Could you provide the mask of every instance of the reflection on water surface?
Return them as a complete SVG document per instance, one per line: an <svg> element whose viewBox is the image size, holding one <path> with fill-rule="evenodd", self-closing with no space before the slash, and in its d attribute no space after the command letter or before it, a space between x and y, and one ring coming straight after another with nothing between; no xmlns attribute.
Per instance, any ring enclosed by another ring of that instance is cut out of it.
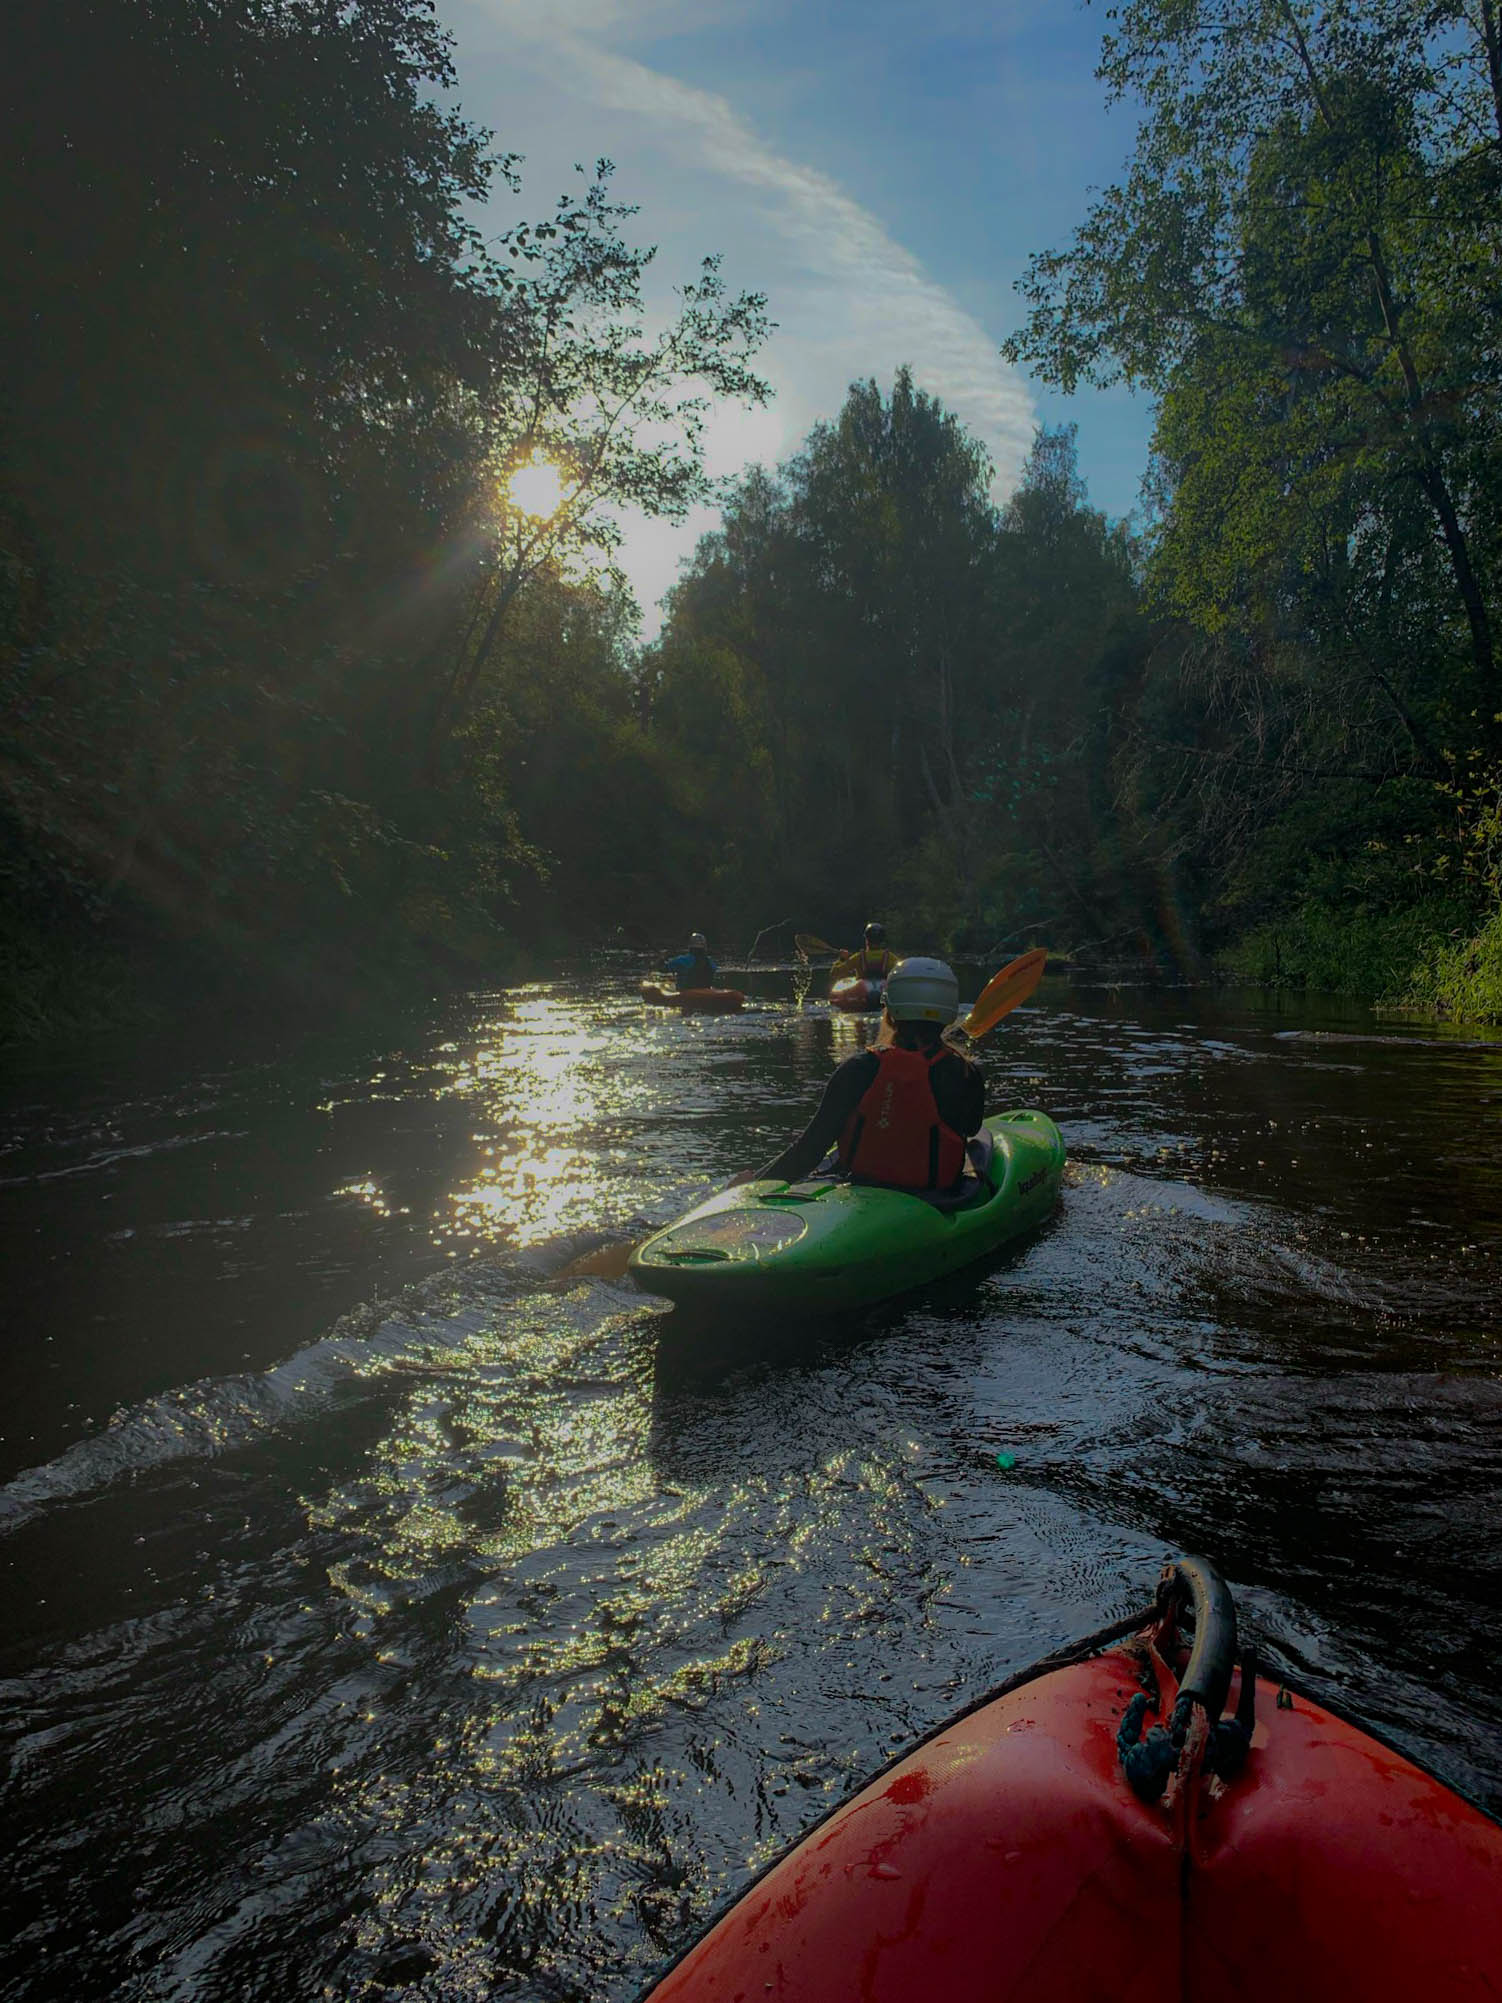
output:
<svg viewBox="0 0 1502 2003"><path fill-rule="evenodd" d="M406 1048L245 1065L22 1107L8 1118L0 1212L21 1311L0 1514L10 1585L3 1696L12 1754L3 1991L22 1998L625 1997L717 1897L896 1748L1011 1669L1138 1602L1167 1545L1215 1557L1275 1648L1496 1808L1502 1801L1497 1492L1502 1463L1501 1046L1235 999L1046 991L991 1044L995 1098L1040 1103L1060 1117L1074 1164L1055 1224L993 1269L815 1333L694 1328L612 1281L549 1282L586 1234L635 1235L784 1140L867 1023L803 1010L769 978L759 1013L688 1021L642 1009L623 981L550 984L471 999Z"/></svg>

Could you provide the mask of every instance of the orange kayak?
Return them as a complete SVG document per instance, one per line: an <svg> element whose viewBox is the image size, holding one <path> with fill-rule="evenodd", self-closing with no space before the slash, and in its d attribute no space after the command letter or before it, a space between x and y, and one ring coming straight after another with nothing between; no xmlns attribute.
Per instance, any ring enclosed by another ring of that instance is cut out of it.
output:
<svg viewBox="0 0 1502 2003"><path fill-rule="evenodd" d="M744 992L718 988L681 990L666 990L654 983L643 982L640 991L643 1000L654 1006L673 1007L689 1013L726 1013L742 1010L746 998Z"/></svg>
<svg viewBox="0 0 1502 2003"><path fill-rule="evenodd" d="M1184 1558L1166 1567L1154 1610L1028 1669L912 1750L776 1860L649 1992L645 2003L755 2003L765 1995L789 2003L1193 2003L1337 2003L1427 1997L1465 2003L1502 1998L1502 1826L1386 1742L1317 1703L1288 1678L1258 1676L1254 1649L1237 1658L1235 1609L1225 1585L1205 1562ZM1179 1636L1192 1618L1192 1648Z"/></svg>
<svg viewBox="0 0 1502 2003"><path fill-rule="evenodd" d="M881 1009L884 996L884 983L878 980L869 981L859 977L851 977L831 983L828 999L833 1007L848 1012L870 1012Z"/></svg>

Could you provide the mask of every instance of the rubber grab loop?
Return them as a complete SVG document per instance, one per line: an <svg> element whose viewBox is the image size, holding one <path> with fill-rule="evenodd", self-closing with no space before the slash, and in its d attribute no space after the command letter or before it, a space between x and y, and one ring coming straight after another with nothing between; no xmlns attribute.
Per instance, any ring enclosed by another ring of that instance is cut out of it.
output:
<svg viewBox="0 0 1502 2003"><path fill-rule="evenodd" d="M1237 1652L1237 1625L1234 1603L1229 1588L1214 1566L1204 1559L1184 1555L1165 1568L1163 1586L1169 1587L1181 1604L1187 1599L1193 1611L1195 1633L1190 1655L1180 1683L1174 1719L1192 1703L1200 1704L1212 1723L1219 1719L1226 1703Z"/></svg>
<svg viewBox="0 0 1502 2003"><path fill-rule="evenodd" d="M1159 1581L1157 1604L1163 1631L1169 1633L1186 1604L1193 1612L1194 1638L1169 1722L1144 1732L1148 1714L1156 1706L1143 1692L1131 1698L1117 1734L1118 1755L1127 1779L1139 1798L1151 1802L1161 1797L1178 1766L1190 1733L1196 1705L1204 1712L1210 1769L1229 1781L1243 1766L1254 1729L1256 1651L1248 1649L1236 1718L1221 1719L1236 1658L1237 1630L1234 1602L1225 1581L1208 1561L1189 1556L1168 1562Z"/></svg>

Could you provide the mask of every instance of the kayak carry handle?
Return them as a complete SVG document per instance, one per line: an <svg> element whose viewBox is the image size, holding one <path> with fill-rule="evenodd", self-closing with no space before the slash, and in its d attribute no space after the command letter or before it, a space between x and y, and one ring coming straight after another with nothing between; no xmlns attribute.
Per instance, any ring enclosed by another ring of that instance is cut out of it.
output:
<svg viewBox="0 0 1502 2003"><path fill-rule="evenodd" d="M1198 1702L1213 1723L1219 1719L1228 1696L1237 1647L1237 1623L1233 1598L1223 1578L1208 1560L1185 1555L1167 1564L1159 1583L1158 1600L1160 1608L1191 1606L1194 1623L1194 1642L1180 1683L1175 1722L1181 1707Z"/></svg>
<svg viewBox="0 0 1502 2003"><path fill-rule="evenodd" d="M1210 1767L1229 1780L1244 1761L1254 1725L1255 1685L1255 1650L1248 1650L1235 1720L1221 1720L1236 1659L1237 1629L1234 1602L1228 1586L1210 1561L1185 1555L1165 1565L1155 1596L1160 1638L1168 1639L1186 1607L1193 1615L1194 1637L1170 1721L1142 1735L1151 1700L1140 1692L1131 1699L1117 1736L1118 1754L1130 1786L1144 1801L1158 1800L1179 1767L1196 1705L1204 1711L1210 1737Z"/></svg>

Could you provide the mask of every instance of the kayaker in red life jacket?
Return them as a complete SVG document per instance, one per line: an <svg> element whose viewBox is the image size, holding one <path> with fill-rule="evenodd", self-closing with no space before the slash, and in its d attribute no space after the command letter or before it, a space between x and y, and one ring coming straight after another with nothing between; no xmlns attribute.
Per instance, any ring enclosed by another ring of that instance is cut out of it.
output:
<svg viewBox="0 0 1502 2003"><path fill-rule="evenodd" d="M898 956L887 947L884 925L874 921L865 926L862 948L839 956L831 970L831 979L859 979L878 982L885 982L898 963Z"/></svg>
<svg viewBox="0 0 1502 2003"><path fill-rule="evenodd" d="M840 1168L857 1180L907 1188L947 1189L959 1180L965 1168L965 1141L981 1128L985 1111L984 1077L979 1068L945 1040L944 1032L959 1013L958 979L946 962L914 956L897 963L887 980L882 1027L876 1045L845 1060L828 1081L820 1105L802 1135L765 1167L735 1180L770 1179L793 1182L811 1173L831 1147L837 1148Z"/></svg>

